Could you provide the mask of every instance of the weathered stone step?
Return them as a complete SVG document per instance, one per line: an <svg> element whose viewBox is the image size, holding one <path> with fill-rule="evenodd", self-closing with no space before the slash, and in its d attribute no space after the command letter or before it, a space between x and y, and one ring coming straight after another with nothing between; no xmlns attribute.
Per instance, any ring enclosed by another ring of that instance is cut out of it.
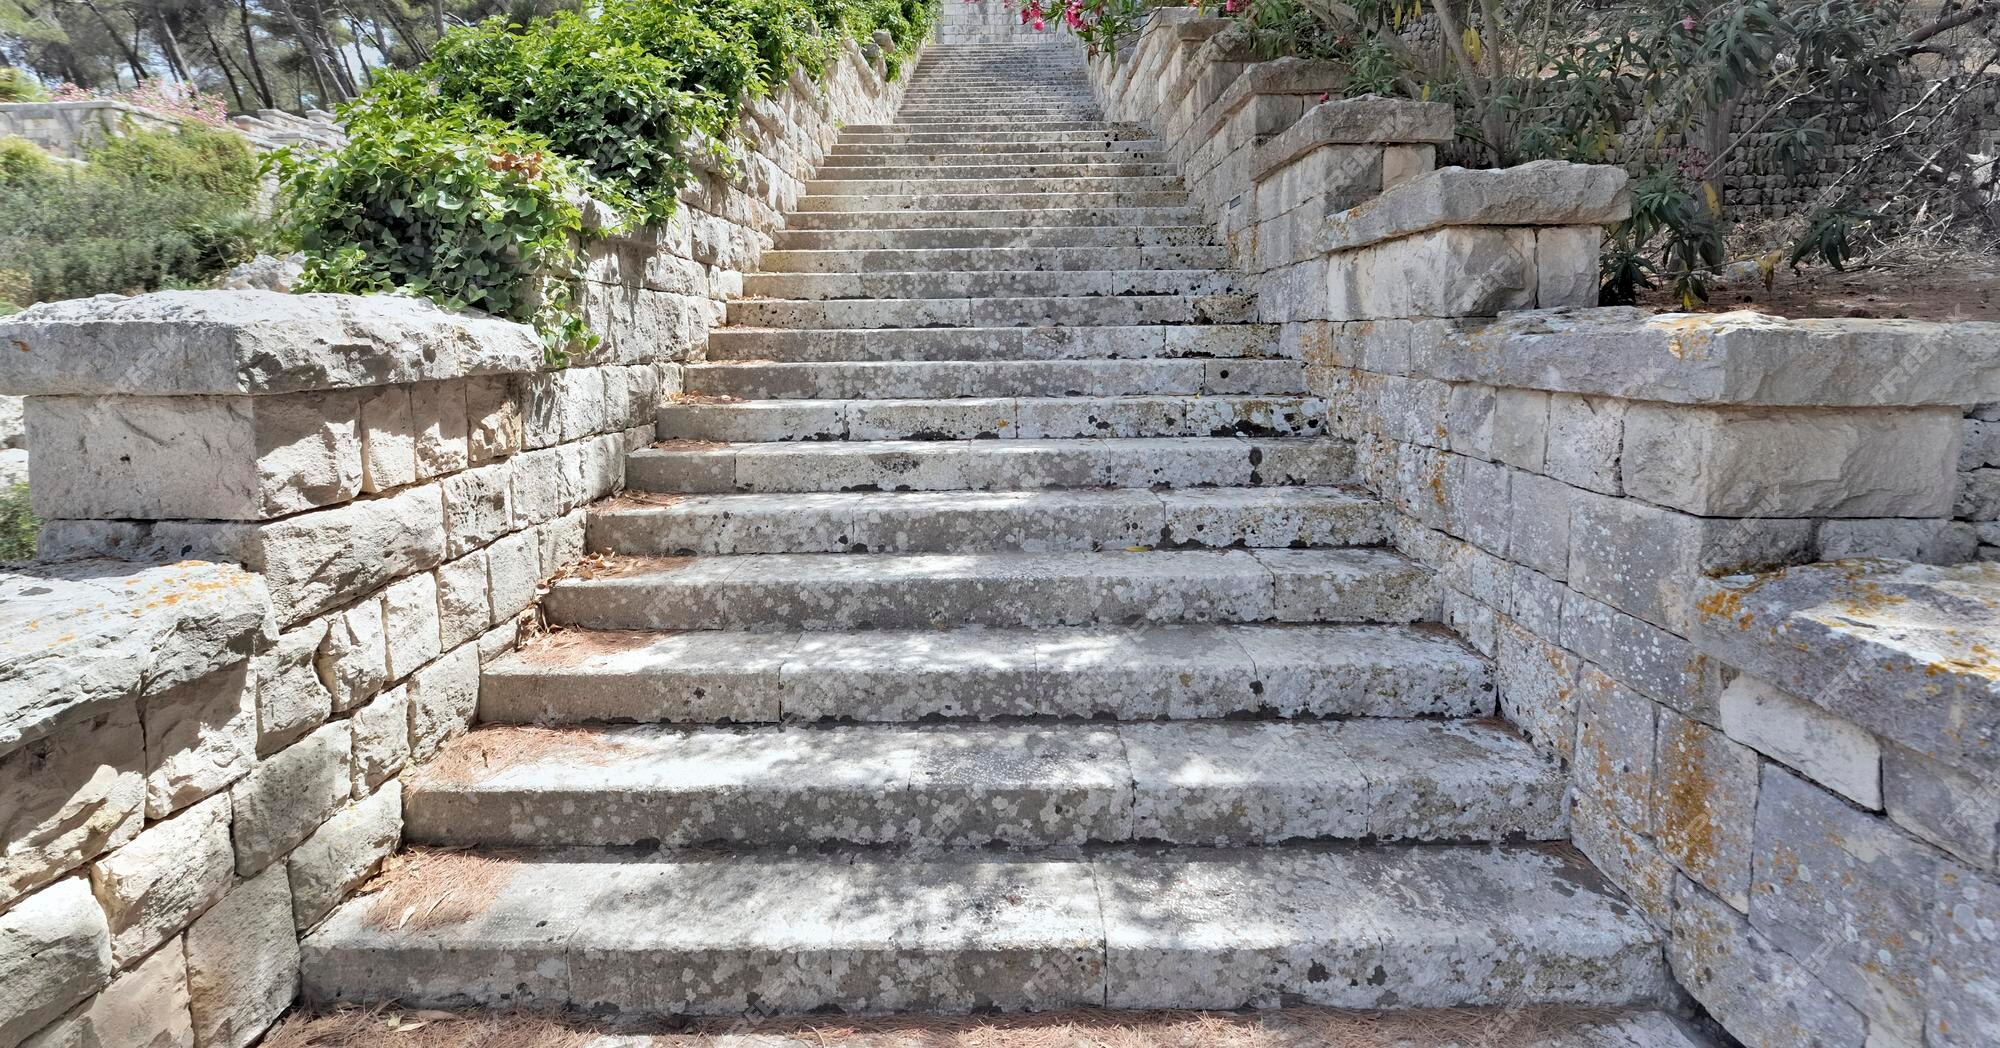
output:
<svg viewBox="0 0 2000 1048"><path fill-rule="evenodd" d="M1142 720L1255 717L1487 717L1497 709L1492 666L1456 640L1410 627L1364 626L1175 625L1021 630L963 627L944 630L787 633L698 631L674 634L574 632L552 635L485 666L478 715L486 723L564 725L598 722L725 723L903 722L1037 717Z"/></svg>
<svg viewBox="0 0 2000 1048"><path fill-rule="evenodd" d="M583 629L853 630L965 625L1050 626L1151 622L1402 623L1430 619L1437 613L1438 593L1431 573L1393 553L1368 549L1060 553L896 554L799 554L678 558L618 558L593 578L573 577L556 584L542 605L551 622Z"/></svg>
<svg viewBox="0 0 2000 1048"><path fill-rule="evenodd" d="M990 101L986 105L956 100L928 103L908 101L896 112L893 126L933 123L961 124L971 121L1035 126L1039 124L1106 124L1101 109L1090 99L1070 98L1058 100L1009 101L1002 112L995 112Z"/></svg>
<svg viewBox="0 0 2000 1048"><path fill-rule="evenodd" d="M1298 360L1215 360L1185 359L1150 359L1030 361L919 361L803 363L737 362L687 365L682 374L687 396L715 396L751 400L778 399L904 399L1225 394L1305 395L1305 364Z"/></svg>
<svg viewBox="0 0 2000 1048"><path fill-rule="evenodd" d="M1185 228L1201 224L1200 211L1190 205L1166 207L1087 207L980 209L955 211L902 210L867 212L794 212L787 216L787 230L860 232L877 233L902 230L1027 229L1098 227L1121 234L1148 227ZM1213 233L1203 227L1204 236L1212 239Z"/></svg>
<svg viewBox="0 0 2000 1048"><path fill-rule="evenodd" d="M1344 721L893 725L741 728L637 726L579 728L489 727L452 743L436 762L405 779L403 814L408 842L439 846L532 847L868 845L1041 848L1092 843L1156 842L1207 847L1277 844L1295 840L1503 841L1563 837L1564 775L1516 733L1494 722L1361 719Z"/></svg>
<svg viewBox="0 0 2000 1048"><path fill-rule="evenodd" d="M839 362L892 361L1000 361L1163 358L1282 359L1287 348L1279 343L1274 325L1235 324L1231 325L1170 325L1145 327L854 329L792 330L718 327L709 333L706 356L713 361Z"/></svg>
<svg viewBox="0 0 2000 1048"><path fill-rule="evenodd" d="M902 179L878 178L842 178L807 181L805 201L825 197L853 196L877 199L902 198L930 199L939 197L956 198L984 195L999 201L1029 195L1116 194L1147 194L1185 191L1177 175L1122 175L1047 178L1035 177L951 178L941 171L936 174Z"/></svg>
<svg viewBox="0 0 2000 1048"><path fill-rule="evenodd" d="M744 275L743 293L746 297L797 301L1034 298L1181 295L1207 295L1239 292L1242 283L1231 273L1213 268L1183 269L1131 269L1057 272L1023 267L982 271L920 271L805 273L776 271L767 266L764 271Z"/></svg>
<svg viewBox="0 0 2000 1048"><path fill-rule="evenodd" d="M915 160L943 156L998 155L1025 153L1041 154L1114 155L1125 153L1146 156L1159 155L1165 148L1164 143L1151 137L1108 141L1087 139L1038 141L1029 139L1013 142L965 141L955 146L950 142L926 143L858 143L846 141L837 142L828 154L829 159L846 159L885 156Z"/></svg>
<svg viewBox="0 0 2000 1048"><path fill-rule="evenodd" d="M769 250L762 254L763 273L814 273L837 274L872 273L1035 271L1070 273L1128 270L1223 270L1228 264L1227 250L1216 244L1181 247L1028 247L999 250L990 247L916 250Z"/></svg>
<svg viewBox="0 0 2000 1048"><path fill-rule="evenodd" d="M851 126L843 131L839 143L841 147L876 145L916 146L933 145L951 146L953 152L971 151L961 147L1004 144L1016 146L1028 144L1042 150L1060 143L1081 144L1094 149L1114 149L1112 143L1146 141L1150 148L1158 148L1158 140L1142 129L1134 127L1042 128L1023 130L1005 125L993 125L989 128L972 125L956 128L916 128L894 125L876 125L869 127Z"/></svg>
<svg viewBox="0 0 2000 1048"><path fill-rule="evenodd" d="M1004 153L869 154L831 157L816 170L819 177L924 177L930 173L965 172L957 177L987 177L980 172L1021 175L1051 173L1106 173L1175 174L1178 170L1169 162L1153 154L1130 151L1062 152L1021 151Z"/></svg>
<svg viewBox="0 0 2000 1048"><path fill-rule="evenodd" d="M1300 846L1167 852L1126 846L1085 854L836 851L830 854L446 854L406 867L375 891L341 906L302 943L302 996L309 1005L340 1001L574 1009L600 1015L1012 1010L1091 1005L1125 1008L1230 1008L1298 1003L1369 1009L1522 1004L1658 1005L1668 992L1660 941L1645 920L1570 850L1559 846Z"/></svg>
<svg viewBox="0 0 2000 1048"><path fill-rule="evenodd" d="M815 179L808 187L829 186L839 183L873 184L888 179L892 184L908 184L913 180L931 180L997 182L1013 179L1076 179L1133 178L1177 179L1177 172L1171 164L1155 161L1054 162L994 164L961 161L951 163L908 163L892 166L887 163L856 165L824 165L817 170Z"/></svg>
<svg viewBox="0 0 2000 1048"><path fill-rule="evenodd" d="M951 192L906 192L879 194L818 194L801 197L797 206L801 212L961 211L988 208L1001 210L1051 208L1130 208L1186 206L1188 198L1186 190L1175 186L1159 189L1080 191L1039 190L1009 193Z"/></svg>
<svg viewBox="0 0 2000 1048"><path fill-rule="evenodd" d="M1175 324L1226 324L1253 321L1254 299L1246 295L1217 293L989 298L935 298L811 301L765 299L731 301L727 307L727 323L755 327L784 328L850 328L871 326L895 328L1043 326L1121 326Z"/></svg>
<svg viewBox="0 0 2000 1048"><path fill-rule="evenodd" d="M1199 437L1189 438L950 441L792 441L728 444L676 441L631 452L626 461L626 483L632 490L689 493L751 492L1036 490L1040 489L1324 485L1347 483L1354 474L1353 448L1346 442L1327 439Z"/></svg>
<svg viewBox="0 0 2000 1048"><path fill-rule="evenodd" d="M1217 246L1214 234L1208 227L1189 225L1098 225L1054 225L1011 227L836 229L794 229L775 232L774 241L778 250L903 250L970 249L984 253L996 249L1108 247L1146 247ZM1013 212L1027 220L1030 213Z"/></svg>
<svg viewBox="0 0 2000 1048"><path fill-rule="evenodd" d="M642 556L863 552L1087 551L1150 546L1169 548L1296 548L1377 545L1388 539L1386 512L1379 500L1325 487L1183 488L1158 492L1141 489L974 492L750 493L629 498L594 506L588 522L587 549Z"/></svg>
<svg viewBox="0 0 2000 1048"><path fill-rule="evenodd" d="M772 400L715 402L681 401L661 406L656 431L662 440L756 441L1046 439L1133 437L1315 436L1325 433L1326 401L1308 397L1207 396L1132 396L1122 397L984 398L889 400Z"/></svg>

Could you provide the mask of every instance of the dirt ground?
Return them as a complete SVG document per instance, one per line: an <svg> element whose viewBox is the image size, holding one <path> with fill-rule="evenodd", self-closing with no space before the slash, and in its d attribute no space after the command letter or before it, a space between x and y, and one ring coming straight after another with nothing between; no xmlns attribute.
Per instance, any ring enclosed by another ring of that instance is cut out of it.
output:
<svg viewBox="0 0 2000 1048"><path fill-rule="evenodd" d="M1717 287L1700 312L1717 312L1746 309L1792 318L1832 318L1845 317L1942 321L2000 321L2000 260L1948 256L1932 259L1885 262L1839 272L1821 267L1795 273L1780 265L1773 287L1767 290L1759 279L1738 279ZM1680 312L1680 303L1662 289L1641 293L1640 306L1662 312Z"/></svg>
<svg viewBox="0 0 2000 1048"><path fill-rule="evenodd" d="M320 1017L295 1013L266 1039L263 1048L1440 1048L1451 1045L1481 1048L1524 1048L1547 1045L1602 1046L1661 1043L1623 1025L1614 1014L1577 1009L1537 1009L1525 1012L1479 1009L1371 1014L1312 1008L1253 1013L1139 1013L1087 1010L1016 1016L954 1017L816 1018L719 1023L672 1032L637 1032L536 1016L346 1008Z"/></svg>

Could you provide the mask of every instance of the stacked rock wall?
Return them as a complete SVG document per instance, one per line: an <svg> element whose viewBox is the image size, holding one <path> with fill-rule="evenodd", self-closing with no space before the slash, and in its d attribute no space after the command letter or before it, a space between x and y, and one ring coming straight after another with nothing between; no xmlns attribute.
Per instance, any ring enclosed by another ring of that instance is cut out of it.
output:
<svg viewBox="0 0 2000 1048"><path fill-rule="evenodd" d="M1746 1045L1985 1044L2000 1025L2000 884L1993 845L2000 821L2000 709L1990 652L2000 649L2000 574L1978 565L1946 572L1902 561L1963 562L1977 546L1964 512L1966 412L2000 391L2000 326L1864 320L1790 321L1760 315L1678 316L1593 308L1600 229L1628 213L1625 175L1617 169L1542 163L1504 171L1430 170L1452 122L1421 104L1369 99L1317 103L1310 63L1255 63L1215 46L1216 24L1187 12L1157 12L1118 61L1096 61L1093 77L1109 112L1150 125L1189 164L1191 182L1260 290L1260 312L1308 359L1314 391L1329 398L1332 434L1353 441L1364 482L1395 505L1398 548L1438 571L1446 621L1498 666L1503 714L1570 774L1572 839L1661 929L1683 986Z"/></svg>
<svg viewBox="0 0 2000 1048"><path fill-rule="evenodd" d="M298 936L370 876L401 842L399 771L428 757L476 716L481 664L514 646L545 583L584 557L583 506L620 488L625 451L653 440L655 410L694 358L842 123L885 121L901 94L852 45L829 79L748 104L736 175L704 172L672 221L591 244L581 302L602 344L560 369L546 369L536 336L522 325L449 313L418 299L228 291L99 298L39 306L0 323L0 391L26 395L32 492L43 526L41 562L0 576L0 1045L248 1045L294 1000Z"/></svg>

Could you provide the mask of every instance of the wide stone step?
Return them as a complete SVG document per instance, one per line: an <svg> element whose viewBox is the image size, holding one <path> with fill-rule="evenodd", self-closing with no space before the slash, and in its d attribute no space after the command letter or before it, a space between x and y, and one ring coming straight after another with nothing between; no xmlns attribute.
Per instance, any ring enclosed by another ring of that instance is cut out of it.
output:
<svg viewBox="0 0 2000 1048"><path fill-rule="evenodd" d="M994 361L1192 358L1281 358L1287 349L1279 343L1274 325L1169 325L1149 327L857 329L796 330L720 328L710 331L706 354L711 361L835 362L896 361Z"/></svg>
<svg viewBox="0 0 2000 1048"><path fill-rule="evenodd" d="M744 295L753 298L819 301L863 299L911 300L915 299L1144 296L1161 295L1207 295L1239 292L1241 283L1230 273L1212 267L1192 269L1133 269L1057 272L1029 268L981 271L938 271L795 273L767 269L744 277Z"/></svg>
<svg viewBox="0 0 2000 1048"><path fill-rule="evenodd" d="M785 553L883 552L1084 551L1158 546L1166 548L1300 548L1382 544L1388 540L1386 509L1378 500L1326 487L1180 489L1156 492L1142 489L973 492L753 493L627 497L594 507L588 520L587 549L650 556Z"/></svg>
<svg viewBox="0 0 2000 1048"><path fill-rule="evenodd" d="M1663 950L1646 920L1568 849L1558 846L1300 846L1163 852L1127 846L1087 854L837 851L827 854L434 854L404 867L330 916L302 944L302 997L311 1006L341 1001L578 1010L601 1015L1013 1010L1089 1005L1122 1008L1230 1008L1298 1003L1363 1009L1536 1004L1655 1006L1668 994Z"/></svg>
<svg viewBox="0 0 2000 1048"><path fill-rule="evenodd" d="M1046 553L910 554L799 554L678 558L615 558L586 577L563 579L545 597L544 612L553 623L584 629L852 630L977 625L1010 627L1150 623L1404 623L1435 618L1439 596L1431 573L1393 553L1367 549Z"/></svg>
<svg viewBox="0 0 2000 1048"><path fill-rule="evenodd" d="M766 274L857 274L1034 271L1069 273L1132 270L1220 270L1228 265L1227 249L1214 244L1184 247L1029 247L998 249L992 247L915 250L769 250L762 254L762 268Z"/></svg>
<svg viewBox="0 0 2000 1048"><path fill-rule="evenodd" d="M489 727L452 743L434 762L404 780L405 840L438 846L806 846L826 844L1031 848L1144 841L1210 847L1275 844L1296 840L1502 841L1562 838L1565 776L1517 734L1496 722L1361 719L1344 721L892 725L740 728L639 726L579 728Z"/></svg>
<svg viewBox="0 0 2000 1048"><path fill-rule="evenodd" d="M760 400L719 402L682 401L663 405L657 415L657 434L663 440L755 441L1049 439L1129 437L1318 436L1326 433L1326 401L1313 397L1223 396L1130 396L1122 397L986 398L887 400Z"/></svg>
<svg viewBox="0 0 2000 1048"><path fill-rule="evenodd" d="M816 301L769 299L736 300L727 305L727 323L755 327L784 328L903 328L1089 325L1226 324L1253 321L1255 301L1251 296L1229 293L988 298L928 298Z"/></svg>
<svg viewBox="0 0 2000 1048"><path fill-rule="evenodd" d="M1164 188L1081 191L1038 190L1007 193L984 193L974 190L959 192L899 192L879 194L822 193L801 197L796 207L803 212L961 211L985 208L1008 210L1047 208L1132 208L1185 206L1188 199L1187 191L1175 184ZM1147 182L1143 180L1104 180Z"/></svg>
<svg viewBox="0 0 2000 1048"><path fill-rule="evenodd" d="M773 234L777 250L970 250L990 258L992 250L1007 249L1211 247L1218 246L1211 228L1193 225L1124 225L1098 224L968 228L790 229ZM1033 221L1029 213L1013 212L1024 220Z"/></svg>
<svg viewBox="0 0 2000 1048"><path fill-rule="evenodd" d="M906 104L896 113L893 124L876 126L911 127L936 123L962 126L971 123L1005 124L1023 127L1054 125L1101 125L1105 123L1102 111L1095 103L1084 99L1034 104L1006 103L1004 113L994 113L991 103L946 102L927 105Z"/></svg>
<svg viewBox="0 0 2000 1048"><path fill-rule="evenodd" d="M1009 718L1113 718L1125 721L1254 717L1488 717L1497 708L1492 666L1455 639L1410 627L1372 626L1167 625L1025 630L966 627L914 631L609 633L571 631L547 636L484 667L478 715L486 723L560 725L611 722L703 724L734 723L904 722Z"/></svg>
<svg viewBox="0 0 2000 1048"><path fill-rule="evenodd" d="M786 216L787 230L881 232L904 230L1017 230L1099 226L1104 232L1122 235L1149 227L1173 227L1180 229L1201 225L1200 210L1190 206L1122 208L1108 207L1020 208L948 211L901 210L868 212L795 212ZM1203 226L1203 237L1212 241L1213 233Z"/></svg>
<svg viewBox="0 0 2000 1048"><path fill-rule="evenodd" d="M1205 438L946 441L872 441L729 443L674 441L632 452L626 461L626 483L632 490L682 493L773 492L1032 490L1040 489L1324 485L1347 483L1354 474L1353 448L1347 442L1327 439Z"/></svg>
<svg viewBox="0 0 2000 1048"><path fill-rule="evenodd" d="M1023 129L1005 124L934 127L876 125L871 128L852 126L843 131L838 146L951 146L950 152L973 151L964 147L988 145L1030 145L1039 150L1067 143L1099 150L1114 148L1113 143L1145 141L1149 149L1159 148L1159 141L1144 130L1136 127L1048 128Z"/></svg>
<svg viewBox="0 0 2000 1048"><path fill-rule="evenodd" d="M998 176L1122 174L1176 174L1178 169L1162 157L1130 151L1065 152L1016 151L1003 153L931 154L873 154L831 157L815 171L819 178L870 177L923 178L933 173L962 178L989 177L981 172L991 172Z"/></svg>
<svg viewBox="0 0 2000 1048"><path fill-rule="evenodd" d="M1171 164L1154 161L1120 161L1066 162L1061 160L999 164L968 162L962 158L954 163L852 164L821 166L816 172L816 179L808 184L810 191L823 191L815 187L854 183L875 186L883 183L906 184L934 179L960 183L968 181L1003 183L1008 179L1063 180L1123 178L1177 179L1178 173ZM886 161L893 158L873 158Z"/></svg>
<svg viewBox="0 0 2000 1048"><path fill-rule="evenodd" d="M973 155L1006 155L1029 153L1040 155L1071 154L1082 156L1113 156L1124 154L1149 157L1164 151L1165 144L1158 139L1140 138L1108 141L1085 138L1080 140L1060 139L1049 141L992 142L969 140L954 144L948 141L932 143L911 143L907 142L873 143L838 142L829 152L828 159L850 159L866 157L906 158L913 161L934 157L957 157Z"/></svg>
<svg viewBox="0 0 2000 1048"><path fill-rule="evenodd" d="M1294 360L1206 360L1189 358L1032 361L923 361L803 363L733 362L687 365L682 372L686 396L749 399L905 399L1226 394L1305 396L1305 364Z"/></svg>

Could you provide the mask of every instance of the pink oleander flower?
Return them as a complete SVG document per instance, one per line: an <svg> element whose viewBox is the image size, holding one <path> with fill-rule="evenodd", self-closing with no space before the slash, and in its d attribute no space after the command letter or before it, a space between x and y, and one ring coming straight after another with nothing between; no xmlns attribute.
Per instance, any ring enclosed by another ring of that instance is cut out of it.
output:
<svg viewBox="0 0 2000 1048"><path fill-rule="evenodd" d="M1239 4L1238 0L1225 0L1223 9L1225 13L1232 14L1237 12L1239 8Z"/></svg>
<svg viewBox="0 0 2000 1048"><path fill-rule="evenodd" d="M1679 24L1684 31L1692 32L1696 28L1697 24L1696 20L1690 16L1683 19Z"/></svg>
<svg viewBox="0 0 2000 1048"><path fill-rule="evenodd" d="M1032 24L1033 27L1037 32L1045 30L1045 21L1041 18L1036 18Z"/></svg>

